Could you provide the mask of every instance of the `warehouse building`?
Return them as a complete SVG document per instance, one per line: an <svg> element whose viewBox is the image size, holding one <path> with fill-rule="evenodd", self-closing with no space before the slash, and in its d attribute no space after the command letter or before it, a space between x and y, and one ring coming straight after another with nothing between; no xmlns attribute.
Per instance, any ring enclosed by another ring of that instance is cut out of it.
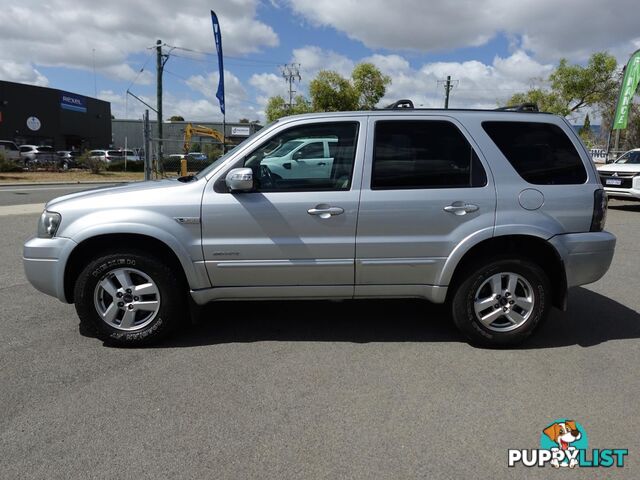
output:
<svg viewBox="0 0 640 480"><path fill-rule="evenodd" d="M111 143L111 106L108 102L60 90L5 81L0 81L0 139L13 141L17 144L49 145L58 150L86 149L101 148Z"/></svg>

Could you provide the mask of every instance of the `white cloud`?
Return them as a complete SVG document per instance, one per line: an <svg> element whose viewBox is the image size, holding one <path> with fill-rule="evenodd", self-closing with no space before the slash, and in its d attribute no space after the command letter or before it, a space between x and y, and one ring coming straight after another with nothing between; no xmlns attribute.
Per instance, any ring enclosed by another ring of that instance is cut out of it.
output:
<svg viewBox="0 0 640 480"><path fill-rule="evenodd" d="M397 0L393 2L382 0L370 0L365 3L346 0L286 0L293 10L313 25L332 27L371 48L402 49L430 52L482 45L501 32L512 38L522 38L522 48L533 52L536 58L549 61L565 56L574 61L584 60L594 51L619 48L638 39L637 0L618 0L606 2L599 0L519 0L461 0L453 2L446 0Z"/></svg>
<svg viewBox="0 0 640 480"><path fill-rule="evenodd" d="M379 105L382 106L397 100L405 98L412 99L417 106L432 107L443 107L444 87L437 84L449 75L457 83L451 94L450 106L462 108L494 108L505 103L514 93L525 91L533 84L542 84L554 67L550 64L539 63L522 50L517 50L507 57L496 56L490 65L477 61L455 62L429 62L413 68L407 59L400 55L394 54L387 55L375 54L355 61L330 50L324 50L316 46L308 46L294 50L293 61L307 59L309 64L302 64L302 81L297 88L303 93L307 91L309 83L320 69L335 70L348 77L357 62L372 62L386 75L391 76L392 82ZM265 104L269 96L286 94L286 85L283 79L274 74L261 74L252 76L250 84L260 90L263 95L258 99Z"/></svg>
<svg viewBox="0 0 640 480"><path fill-rule="evenodd" d="M2 44L1 63L13 62L23 68L33 65L61 66L91 70L95 62L96 71L112 78L131 81L137 72L126 62L131 54L150 51L158 38L169 44L207 51L214 50L212 28L209 12L211 5L207 0L193 0L179 4L171 0L139 0L134 2L127 0L111 0L105 3L86 0L52 0L46 3L38 0L23 0L19 4L5 5L0 9L0 40ZM221 23L225 52L229 55L241 55L277 45L279 41L274 29L255 18L259 0L228 0L215 6ZM9 78L5 68L0 71L1 78ZM142 75L141 84L150 79Z"/></svg>
<svg viewBox="0 0 640 480"><path fill-rule="evenodd" d="M30 63L21 63L10 60L4 60L0 56L0 79L14 82L30 84L40 86L47 86L49 82L47 78L43 75Z"/></svg>

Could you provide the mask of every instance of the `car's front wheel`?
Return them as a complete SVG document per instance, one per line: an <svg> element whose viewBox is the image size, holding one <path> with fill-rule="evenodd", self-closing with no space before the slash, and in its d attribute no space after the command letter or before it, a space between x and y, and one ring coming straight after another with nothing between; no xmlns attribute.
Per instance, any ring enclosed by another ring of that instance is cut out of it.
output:
<svg viewBox="0 0 640 480"><path fill-rule="evenodd" d="M183 317L188 319L188 306L183 285L170 268L159 259L145 253L132 251L108 253L88 263L79 276L74 289L74 295L76 310L82 323L92 329L98 337L108 343L126 346L137 346L155 342L168 334L179 322Z"/></svg>
<svg viewBox="0 0 640 480"><path fill-rule="evenodd" d="M474 344L485 346L505 346L516 345L526 339L549 314L551 294L550 283L546 274L539 266L525 259L511 258L489 262L471 269L465 274L466 278L458 286L453 295L452 308L454 322L461 332Z"/></svg>

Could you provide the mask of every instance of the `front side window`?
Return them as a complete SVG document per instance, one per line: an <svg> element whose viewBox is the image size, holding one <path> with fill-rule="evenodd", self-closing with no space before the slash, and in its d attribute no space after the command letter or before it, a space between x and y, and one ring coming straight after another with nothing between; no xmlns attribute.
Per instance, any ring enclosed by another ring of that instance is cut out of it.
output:
<svg viewBox="0 0 640 480"><path fill-rule="evenodd" d="M587 174L582 161L575 147L565 133L557 126L549 123L525 122L488 121L482 123L483 128L509 162L521 177L529 183L540 185L552 185L583 184L587 179Z"/></svg>
<svg viewBox="0 0 640 480"><path fill-rule="evenodd" d="M455 125L447 121L423 120L424 121L391 120L376 122L371 186L373 190L395 189L421 189L479 187L487 184L486 173L473 148Z"/></svg>
<svg viewBox="0 0 640 480"><path fill-rule="evenodd" d="M256 191L266 192L289 191L350 190L355 156L359 124L355 122L332 122L328 123L311 124L294 127L272 137L258 148L244 158L243 166L253 169L256 187ZM324 145L327 141L336 144L329 157L325 156Z"/></svg>

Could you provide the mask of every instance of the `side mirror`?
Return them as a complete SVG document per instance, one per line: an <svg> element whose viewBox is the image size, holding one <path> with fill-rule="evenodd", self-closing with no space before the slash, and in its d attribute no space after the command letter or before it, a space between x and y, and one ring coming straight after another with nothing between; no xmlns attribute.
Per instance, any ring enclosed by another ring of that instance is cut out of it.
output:
<svg viewBox="0 0 640 480"><path fill-rule="evenodd" d="M253 172L251 168L235 168L228 172L225 178L226 185L231 192L245 192L253 189Z"/></svg>

